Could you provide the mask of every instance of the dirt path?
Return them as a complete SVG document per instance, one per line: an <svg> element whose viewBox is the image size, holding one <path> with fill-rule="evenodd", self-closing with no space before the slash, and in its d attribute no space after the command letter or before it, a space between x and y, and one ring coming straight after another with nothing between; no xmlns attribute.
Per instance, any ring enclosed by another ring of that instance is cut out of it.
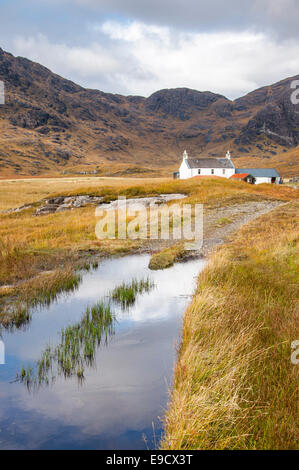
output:
<svg viewBox="0 0 299 470"><path fill-rule="evenodd" d="M279 201L265 201L261 202L250 202L226 207L222 207L210 210L209 209L204 212L204 239L203 243L202 254L206 256L218 245L223 243L235 232L243 225L272 210L283 203Z"/></svg>
<svg viewBox="0 0 299 470"><path fill-rule="evenodd" d="M183 260L196 257L208 256L214 250L216 246L220 245L228 240L230 236L234 233L243 225L272 210L284 202L278 201L264 201L258 202L254 201L241 204L237 204L225 207L218 207L211 209L204 209L203 236L203 245L200 252L189 252ZM165 249L177 242L171 241L155 240L151 240L143 246L137 251L154 253Z"/></svg>

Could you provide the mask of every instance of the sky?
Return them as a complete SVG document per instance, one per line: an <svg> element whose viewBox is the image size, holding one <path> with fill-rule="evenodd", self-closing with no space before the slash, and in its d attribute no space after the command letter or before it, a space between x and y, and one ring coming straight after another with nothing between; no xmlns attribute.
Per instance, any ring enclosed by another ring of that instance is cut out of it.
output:
<svg viewBox="0 0 299 470"><path fill-rule="evenodd" d="M0 47L17 56L22 56L38 62L60 75L88 88L94 88L113 93L148 96L158 90L165 88L187 87L202 91L207 90L222 94L229 98L234 99L262 86L299 74L299 0L96 0L0 0Z"/></svg>

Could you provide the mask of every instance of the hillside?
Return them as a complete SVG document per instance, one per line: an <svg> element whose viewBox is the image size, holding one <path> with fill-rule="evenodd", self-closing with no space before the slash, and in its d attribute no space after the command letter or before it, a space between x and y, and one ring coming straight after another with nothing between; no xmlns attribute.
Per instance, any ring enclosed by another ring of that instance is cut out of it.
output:
<svg viewBox="0 0 299 470"><path fill-rule="evenodd" d="M207 156L222 156L230 147L236 166L251 166L277 167L285 177L298 174L299 114L290 100L290 83L299 76L284 80L271 86L262 88L234 101L208 91L202 92L185 88L161 90L147 98L136 96L123 96L83 88L53 73L46 68L25 58L16 57L0 49L0 79L5 83L6 104L0 107L0 176L53 175L73 173L81 171L105 173L113 168L120 173L134 171L156 168L165 169L176 169L184 147L192 154Z"/></svg>

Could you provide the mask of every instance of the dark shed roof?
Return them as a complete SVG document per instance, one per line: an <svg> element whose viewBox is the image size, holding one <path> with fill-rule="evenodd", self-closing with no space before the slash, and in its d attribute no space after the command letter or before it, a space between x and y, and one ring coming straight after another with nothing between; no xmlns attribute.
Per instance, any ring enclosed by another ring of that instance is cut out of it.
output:
<svg viewBox="0 0 299 470"><path fill-rule="evenodd" d="M236 174L247 173L248 173L254 177L266 177L270 178L275 177L280 177L276 169L270 168L249 168L251 169L245 168L247 169L236 169Z"/></svg>
<svg viewBox="0 0 299 470"><path fill-rule="evenodd" d="M234 168L233 164L231 160L227 158L217 159L219 158L190 158L186 161L190 168L209 168L214 169L219 168L228 169L232 169Z"/></svg>

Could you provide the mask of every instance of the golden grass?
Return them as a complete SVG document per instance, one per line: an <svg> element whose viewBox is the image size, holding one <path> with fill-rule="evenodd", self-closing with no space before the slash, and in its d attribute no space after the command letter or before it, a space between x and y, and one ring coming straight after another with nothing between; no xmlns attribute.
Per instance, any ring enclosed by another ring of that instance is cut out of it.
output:
<svg viewBox="0 0 299 470"><path fill-rule="evenodd" d="M157 253L154 253L151 258L149 264L149 268L152 270L160 270L168 268L172 266L177 261L183 258L185 251L183 244L176 244L163 250Z"/></svg>
<svg viewBox="0 0 299 470"><path fill-rule="evenodd" d="M95 233L95 227L97 220L94 207L86 208L38 217L33 217L31 210L18 214L13 214L3 217L0 226L0 284L5 284L35 276L39 271L52 269L62 263L73 261L77 262L81 252L95 251L102 255L124 253L139 245L138 241L122 240L97 240Z"/></svg>
<svg viewBox="0 0 299 470"><path fill-rule="evenodd" d="M165 179L145 179L141 182L135 179L121 179L117 181L113 180L113 186L108 179L104 180L97 186L84 186L75 189L71 188L67 191L63 191L64 195L90 194L100 196L105 196L110 200L118 197L120 194L128 197L141 197L163 193L183 193L189 196L188 202L194 202L211 205L230 205L230 204L257 200L270 199L286 201L298 198L298 191L292 188L282 185L272 185L268 184L258 185L250 185L244 182L234 181L221 178L207 178L203 179L175 180L163 178ZM58 191L55 195L59 195L62 193Z"/></svg>
<svg viewBox="0 0 299 470"><path fill-rule="evenodd" d="M162 449L298 449L298 367L291 363L291 343L299 338L298 317L298 288L299 284L298 261L298 202L293 202L282 206L242 228L235 236L231 243L220 248L200 275L196 294L185 315L182 340L175 371L174 385L170 405L165 418L166 435L162 444Z"/></svg>
<svg viewBox="0 0 299 470"><path fill-rule="evenodd" d="M35 275L38 271L52 269L59 261L76 257L80 251L94 250L101 254L114 254L120 252L127 252L139 246L141 242L126 240L97 240L95 233L96 219L94 206L36 217L33 216L34 209L30 209L20 213L0 214L0 285L9 283ZM252 200L274 199L289 200L297 197L298 191L288 187L266 185L252 186L242 182L235 182L219 179L177 181L169 180L153 182L143 181L143 185L137 185L137 180L119 179L109 180L109 187L106 180L100 181L92 181L92 185L87 187L81 187L86 181L79 181L76 187L68 181L56 180L50 180L29 183L23 181L20 185L13 186L13 191L6 189L7 193L5 206L15 204L15 193L19 193L19 203L41 200L52 187L51 195L62 193L66 195L77 194L91 194L104 195L108 200L117 198L118 194L124 194L128 197L140 197L153 194L178 192L190 195L182 202L198 202L210 205L225 205ZM3 190L2 185L9 184L2 181L0 185L1 197L3 197Z"/></svg>
<svg viewBox="0 0 299 470"><path fill-rule="evenodd" d="M95 207L89 207L35 217L33 208L19 213L0 214L0 285L12 284L35 277L39 272L62 268L69 263L76 264L78 260L89 253L95 253L99 256L129 253L141 246L144 241L135 240L98 240L94 231L98 220L95 216ZM105 196L106 201L116 199L120 193L128 197L139 197L164 193L184 193L190 196L182 202L199 202L210 206L219 205L228 205L251 200L277 199L286 201L297 198L298 191L288 187L266 185L252 186L242 182L235 182L219 179L176 181L168 179L153 179L97 178L51 178L47 179L16 180L0 181L0 210L26 203L39 201L43 198L55 195L90 194Z"/></svg>
<svg viewBox="0 0 299 470"><path fill-rule="evenodd" d="M132 197L140 195L148 195L151 191L155 194L162 192L185 192L198 198L202 203L213 201L223 201L237 195L241 198L249 195L260 197L278 198L285 200L296 198L296 191L284 186L262 185L252 186L243 182L231 181L224 179L192 179L184 181L175 181L169 178L129 178L89 177L70 177L68 178L37 178L0 180L0 211L38 201L44 198L61 194L65 195L82 194L109 195L115 197L121 193Z"/></svg>
<svg viewBox="0 0 299 470"><path fill-rule="evenodd" d="M80 189L88 187L89 191L98 190L103 187L116 188L128 187L129 186L152 182L152 178L122 178L94 177L45 178L8 179L0 180L0 211L18 207L24 204L35 202L52 195L58 193L68 194L73 192L78 193ZM163 181L166 179L162 179L157 178L157 181Z"/></svg>
<svg viewBox="0 0 299 470"><path fill-rule="evenodd" d="M2 293L3 301L1 306L0 325L5 327L18 326L28 322L31 318L30 309L43 305L48 305L57 298L58 294L73 291L77 288L81 279L80 274L76 273L72 266L64 266L64 269L56 269L52 271L40 273L37 277L27 280L14 287L8 287L0 288L0 299ZM9 301L4 297L9 295Z"/></svg>

